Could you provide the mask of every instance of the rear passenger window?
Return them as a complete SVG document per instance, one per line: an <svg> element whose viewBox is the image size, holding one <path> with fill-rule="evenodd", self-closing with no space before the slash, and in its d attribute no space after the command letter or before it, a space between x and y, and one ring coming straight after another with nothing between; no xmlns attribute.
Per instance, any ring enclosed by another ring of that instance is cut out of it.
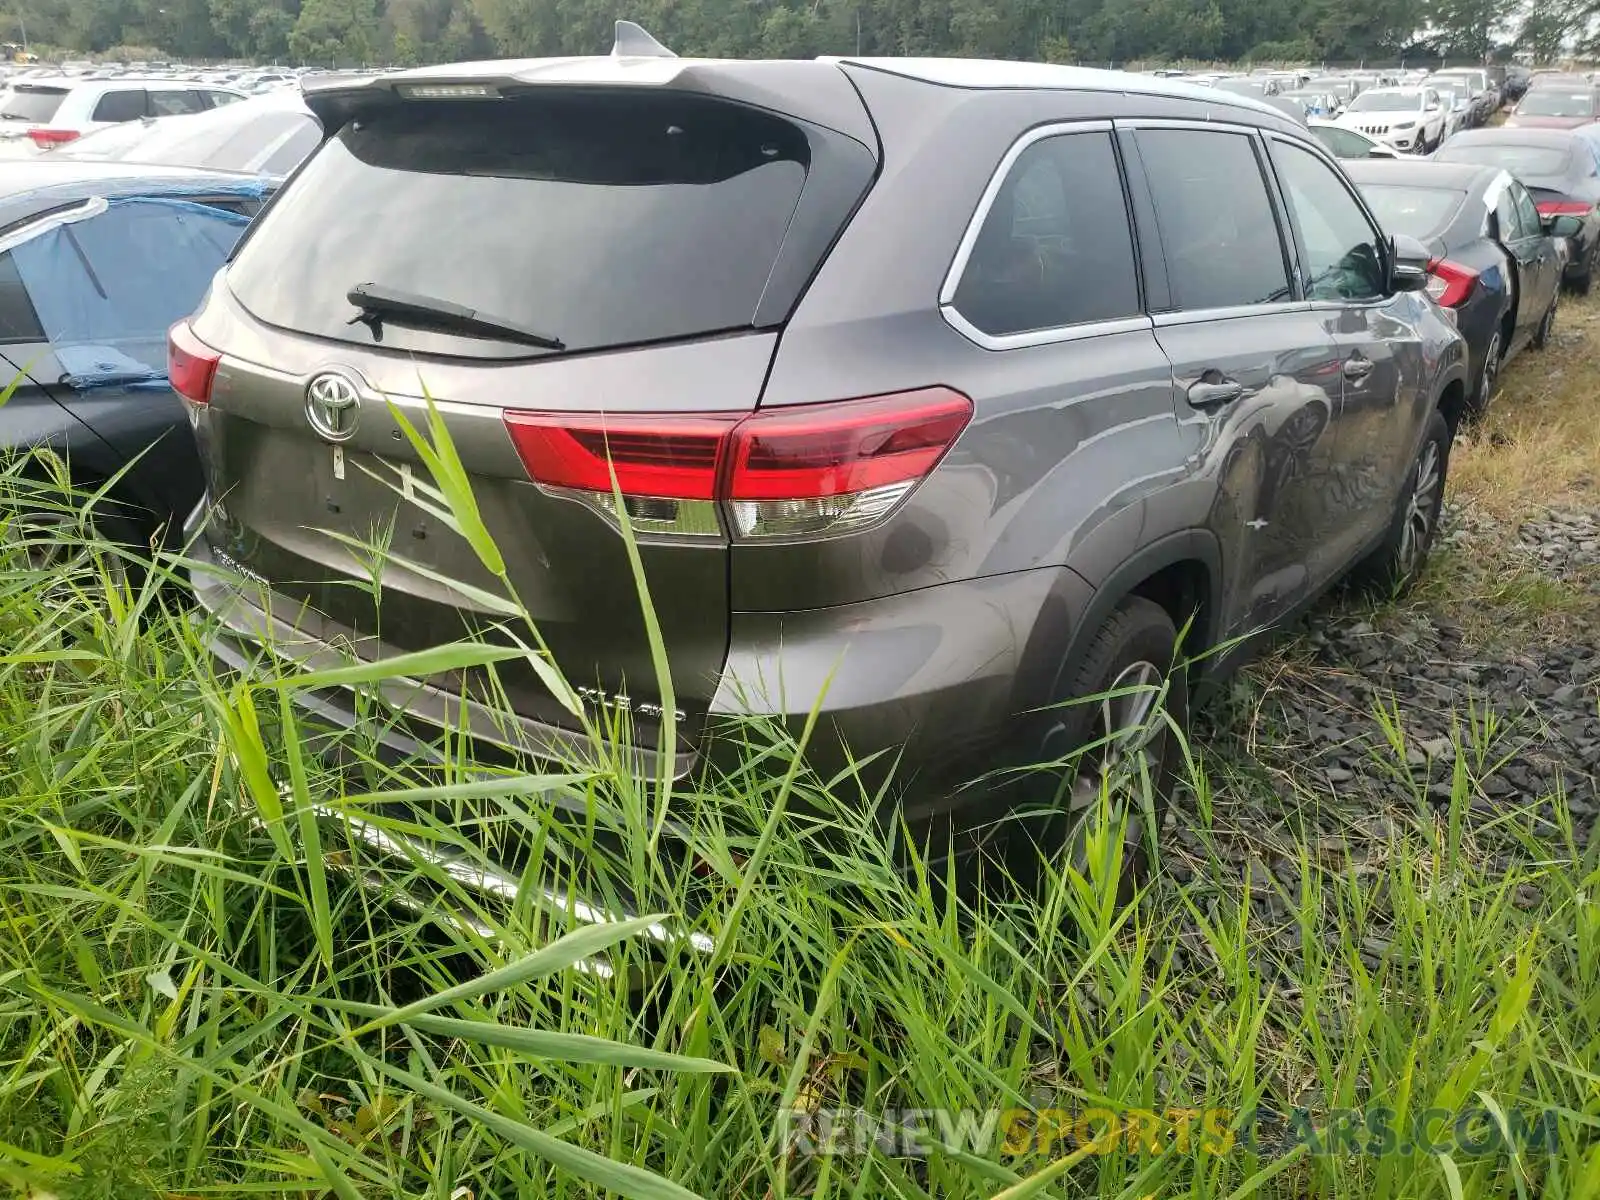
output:
<svg viewBox="0 0 1600 1200"><path fill-rule="evenodd" d="M124 122L138 119L146 115L146 92L142 89L124 89L105 93L99 100L90 119L99 122Z"/></svg>
<svg viewBox="0 0 1600 1200"><path fill-rule="evenodd" d="M41 342L45 339L36 311L19 275L12 253L0 254L0 343Z"/></svg>
<svg viewBox="0 0 1600 1200"><path fill-rule="evenodd" d="M186 115L206 110L206 105L199 92L186 90L157 90L149 93L150 108L152 116Z"/></svg>
<svg viewBox="0 0 1600 1200"><path fill-rule="evenodd" d="M1140 155L1152 191L1174 309L1190 310L1255 305L1288 300L1291 294L1278 227L1251 140L1243 134L1181 129L1145 129L1137 133Z"/></svg>
<svg viewBox="0 0 1600 1200"><path fill-rule="evenodd" d="M1519 217L1519 224L1523 238L1532 238L1542 236L1543 226L1534 201L1524 186L1513 180L1507 189L1514 201Z"/></svg>
<svg viewBox="0 0 1600 1200"><path fill-rule="evenodd" d="M1108 132L1053 135L1029 145L1015 161L985 215L951 303L964 319L986 334L1000 336L1138 315L1140 306L1132 239L1118 167Z"/></svg>
<svg viewBox="0 0 1600 1200"><path fill-rule="evenodd" d="M1273 153L1291 212L1306 251L1306 296L1314 300L1373 300L1386 295L1384 256L1380 237L1343 181L1327 164L1306 150L1281 142L1274 142Z"/></svg>

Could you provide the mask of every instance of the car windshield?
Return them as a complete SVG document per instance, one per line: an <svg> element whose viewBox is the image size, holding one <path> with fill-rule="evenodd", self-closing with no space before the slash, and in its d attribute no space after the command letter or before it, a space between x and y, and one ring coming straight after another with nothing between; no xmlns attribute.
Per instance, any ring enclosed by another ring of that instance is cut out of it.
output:
<svg viewBox="0 0 1600 1200"><path fill-rule="evenodd" d="M1365 92L1355 98L1349 106L1349 111L1362 112L1417 111L1421 106L1419 93L1393 92Z"/></svg>
<svg viewBox="0 0 1600 1200"><path fill-rule="evenodd" d="M1573 92L1557 91L1553 89L1540 89L1528 93L1517 107L1517 113L1521 115L1573 118L1592 118L1595 114L1595 97L1592 91Z"/></svg>
<svg viewBox="0 0 1600 1200"><path fill-rule="evenodd" d="M1560 176L1565 174L1570 153L1567 149L1496 142L1458 141L1451 139L1434 156L1438 161L1476 163L1501 167L1516 176Z"/></svg>
<svg viewBox="0 0 1600 1200"><path fill-rule="evenodd" d="M1386 231L1424 239L1430 238L1448 226L1466 197L1466 192L1451 189L1394 185L1369 185L1359 188Z"/></svg>

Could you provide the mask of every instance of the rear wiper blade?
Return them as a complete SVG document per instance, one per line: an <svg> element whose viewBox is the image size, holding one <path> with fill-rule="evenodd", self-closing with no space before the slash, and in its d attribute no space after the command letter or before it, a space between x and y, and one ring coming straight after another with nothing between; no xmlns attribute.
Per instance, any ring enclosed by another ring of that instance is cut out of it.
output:
<svg viewBox="0 0 1600 1200"><path fill-rule="evenodd" d="M565 350L565 343L558 338L505 318L497 317L448 301L389 288L373 283L364 283L351 288L347 293L347 300L362 312L351 321L369 324L377 336L385 319L471 334L479 334L556 351Z"/></svg>

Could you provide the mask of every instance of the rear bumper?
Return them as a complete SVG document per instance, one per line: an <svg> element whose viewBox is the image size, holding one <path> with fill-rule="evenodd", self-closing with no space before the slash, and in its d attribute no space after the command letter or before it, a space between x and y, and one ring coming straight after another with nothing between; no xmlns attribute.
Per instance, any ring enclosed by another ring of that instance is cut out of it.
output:
<svg viewBox="0 0 1600 1200"><path fill-rule="evenodd" d="M806 749L808 763L824 778L880 751L881 765L920 799L908 817L949 807L947 795L990 768L1018 713L1046 702L1055 673L1094 593L1090 584L1066 568L1040 568L920 589L856 604L791 613L733 613L729 651L698 746L681 749L671 766L673 777L688 777L701 761L733 768L744 739L720 736L729 723L752 718L779 722L797 736L817 717ZM249 673L268 654L286 671L317 670L349 663L349 650L315 639L268 609L264 585L241 580L201 539L193 516L186 531L195 563L190 577L215 658L232 670ZM448 729L517 756L582 764L590 745L581 734L505 714L414 680L392 679L370 689L386 708L406 714L414 737L392 723L372 734L395 761L425 762L434 756L429 733ZM297 691L297 703L328 724L349 729L362 718L349 691ZM655 750L638 749L640 772L654 774L660 769ZM381 644L369 644L362 655L384 654Z"/></svg>

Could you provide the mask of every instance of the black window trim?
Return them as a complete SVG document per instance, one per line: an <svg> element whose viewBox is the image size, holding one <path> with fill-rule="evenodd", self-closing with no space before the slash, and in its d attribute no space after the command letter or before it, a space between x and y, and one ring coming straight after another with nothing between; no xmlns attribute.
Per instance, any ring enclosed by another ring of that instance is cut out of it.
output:
<svg viewBox="0 0 1600 1200"><path fill-rule="evenodd" d="M1309 310L1312 304L1305 299L1301 278L1301 250L1292 228L1276 176L1262 140L1264 135L1281 136L1276 132L1245 123L1191 119L1149 118L1127 118L1114 121L1116 129L1136 132L1145 129L1228 133L1247 137L1258 166L1275 221L1286 274L1292 294L1290 299L1269 303L1185 309L1175 308L1153 313L1151 318L1155 327L1166 327L1208 321ZM1301 145L1298 139L1283 138L1292 144Z"/></svg>
<svg viewBox="0 0 1600 1200"><path fill-rule="evenodd" d="M1367 222L1375 237L1380 263L1386 277L1390 271L1390 239L1361 194L1339 167L1336 159L1318 144L1314 146L1302 140L1273 133L1267 140L1307 151L1328 166ZM1371 299L1305 300L1312 310L1321 311L1356 307L1374 308L1389 304L1394 298L1394 293L1386 291ZM1300 294L1304 295L1302 264L1308 259L1299 230L1288 212L1287 201L1283 198L1283 211L1280 218L1289 232L1296 257L1296 281ZM1265 161L1275 189L1281 193L1282 185L1277 176L1277 165L1270 148Z"/></svg>
<svg viewBox="0 0 1600 1200"><path fill-rule="evenodd" d="M968 321L954 305L954 299L985 220L1018 159L1033 145L1053 137L1096 132L1108 134L1118 168L1129 229L1141 307L1145 307L1140 245L1128 189L1128 173L1115 135L1116 123L1105 119L1051 121L1029 128L1014 140L994 170L962 235L938 294L938 308L947 325L984 350L999 351L1041 346L1152 328L1151 318L1146 311L1138 315L1000 335L988 334Z"/></svg>

